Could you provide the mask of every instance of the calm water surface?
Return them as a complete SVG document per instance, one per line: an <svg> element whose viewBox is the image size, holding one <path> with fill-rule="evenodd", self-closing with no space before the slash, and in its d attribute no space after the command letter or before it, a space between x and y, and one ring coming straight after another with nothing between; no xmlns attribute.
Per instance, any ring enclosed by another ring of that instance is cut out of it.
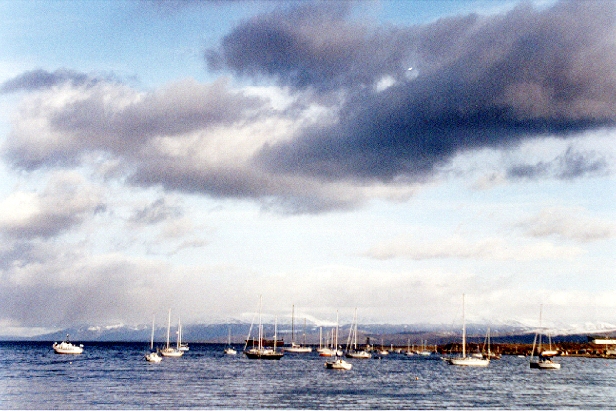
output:
<svg viewBox="0 0 616 411"><path fill-rule="evenodd" d="M77 356L55 355L49 343L0 343L0 409L224 409L435 409L451 408L586 409L616 409L616 360L561 358L562 369L557 371L529 370L527 359L511 356L492 362L488 368L478 369L450 366L442 361L392 354L380 360L350 360L355 365L351 371L325 370L324 359L315 354L287 354L279 361L248 360L241 354L231 357L222 355L223 346L192 344L189 352L179 359L165 359L159 364L148 363L142 359L148 344L122 343L85 343L85 353Z"/></svg>

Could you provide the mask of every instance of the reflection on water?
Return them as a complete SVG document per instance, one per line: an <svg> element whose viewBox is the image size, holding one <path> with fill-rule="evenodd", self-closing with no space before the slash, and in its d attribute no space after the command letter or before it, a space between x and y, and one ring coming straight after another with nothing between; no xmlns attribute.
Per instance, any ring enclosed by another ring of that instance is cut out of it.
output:
<svg viewBox="0 0 616 411"><path fill-rule="evenodd" d="M604 408L613 409L616 402L616 361L600 359L560 358L563 368L557 371L529 370L527 359L506 356L501 360L493 361L488 368L467 368L450 366L441 361L392 354L380 360L353 360L354 366L351 371L325 370L324 359L315 354L288 354L280 361L247 360L243 355L227 356L222 354L223 346L191 344L191 350L180 358L166 358L158 365L142 360L148 344L122 343L117 344L99 343L86 344L86 352L78 356L67 356L54 354L50 343L0 343L0 409L68 409L219 408L348 409L513 408L523 409Z"/></svg>

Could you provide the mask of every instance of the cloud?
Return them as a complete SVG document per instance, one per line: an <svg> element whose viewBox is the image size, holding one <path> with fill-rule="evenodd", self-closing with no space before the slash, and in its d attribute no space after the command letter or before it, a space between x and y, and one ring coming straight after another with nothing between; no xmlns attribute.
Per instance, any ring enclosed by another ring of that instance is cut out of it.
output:
<svg viewBox="0 0 616 411"><path fill-rule="evenodd" d="M53 254L54 246L38 244L34 247L47 249L45 261L37 263L31 261L19 266L13 266L2 273L6 285L0 292L1 316L3 320L11 320L26 326L53 326L60 327L89 322L102 322L107 323L122 320L136 321L145 312L152 312L154 305L151 301L157 297L161 299L155 304L170 303L164 293L157 293L156 287L163 285L162 279L167 269L159 263L115 255L90 256L80 250L66 252L64 246L56 248Z"/></svg>
<svg viewBox="0 0 616 411"><path fill-rule="evenodd" d="M35 192L16 191L0 202L0 231L7 237L19 240L54 237L80 225L83 221L97 212L104 206L102 196L99 191L82 177L72 172L58 172L51 177L43 191L39 193Z"/></svg>
<svg viewBox="0 0 616 411"><path fill-rule="evenodd" d="M3 148L5 158L15 167L30 171L48 167L72 167L82 164L94 165L91 161L103 161L96 168L104 173L104 177L120 178L132 185L144 187L160 186L173 191L204 194L225 198L247 198L261 201L264 207L289 212L320 212L325 210L355 207L374 195L396 198L407 197L416 189L408 184L366 184L355 186L338 181L328 182L302 175L295 175L266 170L254 163L254 156L264 145L291 138L298 130L324 120L328 115L318 103L287 96L283 91L264 88L239 90L230 88L227 81L222 79L211 84L200 84L193 80L175 82L160 90L142 93L119 83L101 83L85 88L70 84L26 96L22 101L10 134Z"/></svg>
<svg viewBox="0 0 616 411"><path fill-rule="evenodd" d="M512 179L531 179L551 177L563 180L570 180L574 179L607 174L609 170L610 163L605 155L593 151L579 152L570 147L563 154L558 156L551 161L541 161L534 164L518 164L511 167L507 171L507 176Z"/></svg>
<svg viewBox="0 0 616 411"><path fill-rule="evenodd" d="M248 20L223 39L219 48L208 51L206 58L211 68L226 69L243 76L269 76L283 85L300 91L309 89L342 96L335 109L340 119L336 124L307 130L294 139L264 147L260 159L268 168L335 179L376 179L390 181L397 176L406 175L419 179L428 177L458 153L487 147L509 148L530 137L553 135L570 136L582 131L615 126L616 78L610 74L616 61L615 28L616 12L610 2L560 2L548 8L536 9L529 5L522 5L505 14L486 16L472 15L443 19L423 26L374 28L349 21L345 6L334 5L336 12L325 16L325 10L309 5ZM411 79L405 76L411 64L419 75ZM388 79L388 87L382 88L383 79Z"/></svg>
<svg viewBox="0 0 616 411"><path fill-rule="evenodd" d="M66 69L59 69L53 72L49 72L42 69L31 70L18 76L6 81L0 85L0 93L8 93L22 91L37 91L52 88L52 87L68 83L77 86L90 86L104 80L100 77L94 77L84 73ZM111 78L108 75L107 80Z"/></svg>
<svg viewBox="0 0 616 411"><path fill-rule="evenodd" d="M136 210L129 220L131 222L137 224L155 224L170 219L178 218L182 216L182 211L179 207L167 205L165 198L159 198L152 203L139 210Z"/></svg>
<svg viewBox="0 0 616 411"><path fill-rule="evenodd" d="M266 75L277 79L281 84L300 89L312 88L322 91L335 91L341 88L355 88L372 84L374 80L396 70L409 53L402 52L396 58L394 47L399 47L399 51L403 51L403 47L404 37L395 39L396 31L373 35L369 27L345 22L351 11L349 2L302 3L299 7L281 8L275 12L251 18L240 25L223 39L219 48L206 50L205 57L209 67L215 70L229 69L240 76L260 77Z"/></svg>
<svg viewBox="0 0 616 411"><path fill-rule="evenodd" d="M616 224L612 221L602 219L588 216L586 210L579 208L567 209L563 208L553 207L542 210L540 213L521 222L518 226L523 229L528 236L540 238L547 237L553 237L585 243L613 238L616 234Z"/></svg>
<svg viewBox="0 0 616 411"><path fill-rule="evenodd" d="M120 84L105 82L86 88L67 83L62 87L32 95L23 100L9 139L4 148L6 157L16 166L30 170L49 165L77 164L81 156L86 152L105 151L120 156L134 156L154 145L161 137L173 137L197 131L204 131L245 120L265 103L256 97L243 95L230 91L222 80L209 85L201 85L192 80L185 80L173 84L155 93L141 93Z"/></svg>
<svg viewBox="0 0 616 411"><path fill-rule="evenodd" d="M148 254L160 254L173 255L184 250L194 248L202 248L209 243L201 237L201 229L195 225L193 218L185 215L185 211L180 204L171 204L166 197L160 197L142 207L135 208L128 218L126 228L132 234L128 237L129 243L136 243L146 248Z"/></svg>
<svg viewBox="0 0 616 411"><path fill-rule="evenodd" d="M575 247L557 246L548 242L538 242L531 244L520 244L514 241L506 241L500 238L488 238L478 241L470 241L457 236L453 236L435 241L424 241L420 242L402 238L376 245L366 252L366 256L376 259L384 260L396 258L408 258L413 260L454 259L462 259L508 261L529 261L545 259L569 259L581 255L583 251Z"/></svg>
<svg viewBox="0 0 616 411"><path fill-rule="evenodd" d="M608 3L560 2L541 10L525 4L506 13L486 16L474 15L445 18L429 24L412 26L373 26L352 20L352 2L299 3L245 20L205 54L209 67L258 81L273 79L277 86L235 88L224 77L206 85L188 78L145 93L124 84L66 70L27 72L2 85L7 90L35 90L23 97L2 152L12 166L29 171L46 167L72 167L104 157L108 175L138 187L162 187L167 190L259 201L265 208L294 213L311 213L354 208L375 197L406 198L448 166L456 156L487 150L510 150L523 142L549 136L583 136L585 131L614 127L616 114L616 77L610 75L616 62L616 47L609 33L615 34L616 10ZM609 159L591 150L569 152L549 163L519 163L508 169L508 178L553 176L567 180L607 173ZM502 174L494 172L492 178L477 184L496 184Z"/></svg>

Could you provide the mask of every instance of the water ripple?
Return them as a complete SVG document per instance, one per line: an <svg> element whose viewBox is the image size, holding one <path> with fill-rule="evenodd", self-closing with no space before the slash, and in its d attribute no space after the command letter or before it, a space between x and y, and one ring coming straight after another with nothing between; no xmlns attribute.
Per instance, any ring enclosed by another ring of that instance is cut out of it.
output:
<svg viewBox="0 0 616 411"><path fill-rule="evenodd" d="M159 364L151 364L143 360L146 344L87 344L85 353L79 356L62 356L53 354L50 343L0 343L0 409L328 409L468 409L473 408L496 409L613 409L616 402L616 361L600 359L562 358L563 369L553 372L530 370L526 359L511 356L492 362L488 368L478 369L447 366L444 362L409 358L393 354L381 360L355 360L353 370L346 372L325 371L324 360L316 355L288 355L279 361L255 361L238 354L234 357L222 356L222 346L193 344L190 351L181 358L173 359L166 358Z"/></svg>

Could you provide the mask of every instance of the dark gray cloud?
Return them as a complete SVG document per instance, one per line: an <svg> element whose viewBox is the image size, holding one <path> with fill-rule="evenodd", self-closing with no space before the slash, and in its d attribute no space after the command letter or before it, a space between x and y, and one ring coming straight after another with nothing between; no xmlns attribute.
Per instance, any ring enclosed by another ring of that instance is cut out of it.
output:
<svg viewBox="0 0 616 411"><path fill-rule="evenodd" d="M332 179L349 178L390 180L401 175L424 178L459 152L487 147L508 148L531 136L552 135L565 136L616 124L616 79L613 68L616 63L616 8L612 2L584 2L564 1L544 9L522 5L505 14L492 16L473 15L442 19L427 25L408 27L371 28L348 21L345 5L332 4L333 14L325 7L308 5L285 12L274 13L244 22L223 40L219 49L208 51L206 58L211 68L224 69L246 76L269 76L285 86L327 92L345 92L338 125L306 131L299 139L265 147L259 160L267 169L309 174ZM392 86L381 91L375 86L386 77L392 80ZM418 74L412 79L404 77L411 65Z"/></svg>
<svg viewBox="0 0 616 411"><path fill-rule="evenodd" d="M404 42L406 36L397 30L375 33L367 27L350 24L344 20L350 10L350 2L321 2L283 10L251 19L242 24L223 39L219 50L209 49L205 55L209 68L216 70L227 68L240 75L259 77L266 75L277 79L280 83L302 89L310 87L324 91L337 89L341 87L356 88L371 83L379 73L395 72L400 66L401 60L408 56L408 51L403 50L398 43ZM395 53L397 47L401 53Z"/></svg>
<svg viewBox="0 0 616 411"><path fill-rule="evenodd" d="M41 69L38 69L26 72L12 79L6 81L0 85L0 93L6 93L22 91L36 91L53 87L59 85L69 83L75 86L92 85L104 80L112 79L109 76L104 78L92 76L87 74L66 69L61 69L51 72Z"/></svg>
<svg viewBox="0 0 616 411"><path fill-rule="evenodd" d="M533 164L520 164L510 167L507 171L507 177L514 179L530 179L550 177L565 180L570 180L578 178L607 174L609 171L609 161L602 154L592 151L588 151L584 152L575 150L570 146L562 155L558 156L551 161L543 161Z"/></svg>

